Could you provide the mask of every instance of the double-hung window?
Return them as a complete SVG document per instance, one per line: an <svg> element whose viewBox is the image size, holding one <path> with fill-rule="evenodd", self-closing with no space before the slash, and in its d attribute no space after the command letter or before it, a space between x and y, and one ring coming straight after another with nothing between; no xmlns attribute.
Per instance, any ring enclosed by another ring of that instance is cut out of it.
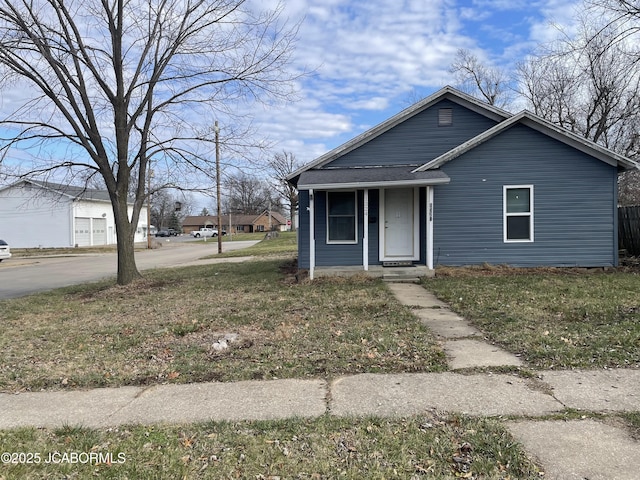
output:
<svg viewBox="0 0 640 480"><path fill-rule="evenodd" d="M327 239L328 243L357 243L357 197L355 191L329 191L327 194Z"/></svg>
<svg viewBox="0 0 640 480"><path fill-rule="evenodd" d="M504 236L504 242L533 242L534 238L533 203L533 185L515 185L513 186L504 186L503 202L504 206L503 232Z"/></svg>

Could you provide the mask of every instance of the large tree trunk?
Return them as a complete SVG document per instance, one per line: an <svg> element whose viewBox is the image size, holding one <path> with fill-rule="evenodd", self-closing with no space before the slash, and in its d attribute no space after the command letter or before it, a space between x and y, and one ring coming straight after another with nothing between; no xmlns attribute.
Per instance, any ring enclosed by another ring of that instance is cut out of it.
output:
<svg viewBox="0 0 640 480"><path fill-rule="evenodd" d="M294 201L290 201L290 211L291 231L296 231L295 219L295 215L297 208L297 200L294 204Z"/></svg>
<svg viewBox="0 0 640 480"><path fill-rule="evenodd" d="M134 253L134 239L137 226L132 224L128 215L128 206L126 200L122 202L119 198L113 205L115 219L117 238L117 283L120 285L126 285L141 276L137 268ZM149 229L146 234L149 235Z"/></svg>

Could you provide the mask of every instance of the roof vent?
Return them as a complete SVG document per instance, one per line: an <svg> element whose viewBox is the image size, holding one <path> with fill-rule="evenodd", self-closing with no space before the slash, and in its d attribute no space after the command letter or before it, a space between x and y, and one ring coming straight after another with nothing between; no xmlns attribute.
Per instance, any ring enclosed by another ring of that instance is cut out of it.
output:
<svg viewBox="0 0 640 480"><path fill-rule="evenodd" d="M451 126L453 122L453 108L440 108L438 112L438 126Z"/></svg>

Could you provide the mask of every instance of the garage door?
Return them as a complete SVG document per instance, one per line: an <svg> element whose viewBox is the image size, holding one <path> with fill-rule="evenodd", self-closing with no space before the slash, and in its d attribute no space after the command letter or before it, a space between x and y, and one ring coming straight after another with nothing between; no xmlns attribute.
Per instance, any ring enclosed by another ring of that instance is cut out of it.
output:
<svg viewBox="0 0 640 480"><path fill-rule="evenodd" d="M91 237L90 226L90 218L76 217L75 220L75 244L79 246L90 246Z"/></svg>
<svg viewBox="0 0 640 480"><path fill-rule="evenodd" d="M93 245L107 245L106 226L106 218L94 218L92 224L93 222Z"/></svg>

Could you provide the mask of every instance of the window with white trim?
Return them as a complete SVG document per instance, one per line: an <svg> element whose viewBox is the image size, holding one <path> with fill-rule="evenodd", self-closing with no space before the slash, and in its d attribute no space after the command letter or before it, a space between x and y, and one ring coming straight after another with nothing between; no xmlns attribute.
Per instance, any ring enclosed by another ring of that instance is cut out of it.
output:
<svg viewBox="0 0 640 480"><path fill-rule="evenodd" d="M357 243L357 197L355 191L329 191L327 194L327 243Z"/></svg>
<svg viewBox="0 0 640 480"><path fill-rule="evenodd" d="M504 186L503 200L504 208L504 242L533 242L534 238L533 205L533 185L515 185L513 186Z"/></svg>

